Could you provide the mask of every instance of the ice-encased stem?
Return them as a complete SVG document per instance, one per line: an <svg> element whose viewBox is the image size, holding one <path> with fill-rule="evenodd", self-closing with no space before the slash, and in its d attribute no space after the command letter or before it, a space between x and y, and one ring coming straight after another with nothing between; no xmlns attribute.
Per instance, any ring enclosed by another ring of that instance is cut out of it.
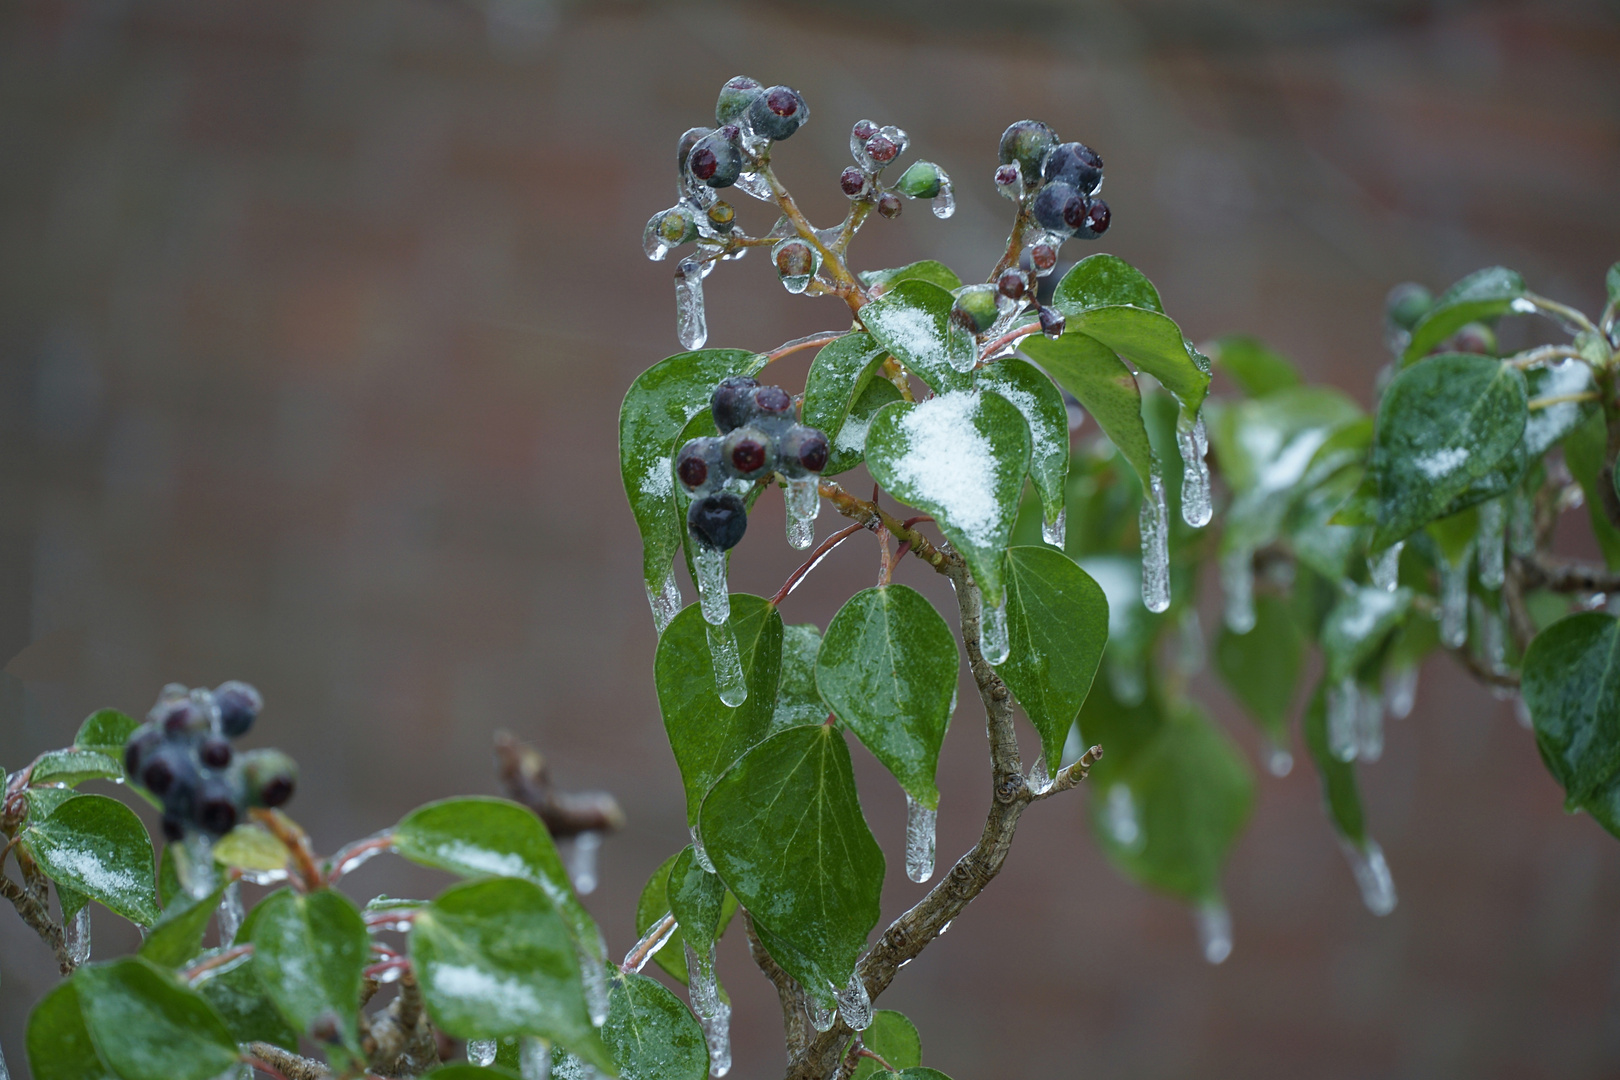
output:
<svg viewBox="0 0 1620 1080"><path fill-rule="evenodd" d="M725 705L735 708L743 704L749 695L745 676L741 667L738 647L734 633L728 622L720 625L706 625L706 633L712 660L718 696Z"/></svg>
<svg viewBox="0 0 1620 1080"><path fill-rule="evenodd" d="M1055 516L1043 517L1042 530L1042 538L1044 542L1060 550L1064 549L1066 545L1066 506L1058 510Z"/></svg>
<svg viewBox="0 0 1620 1080"><path fill-rule="evenodd" d="M1359 688L1353 675L1344 678L1328 689L1326 702L1327 714L1327 740L1330 754L1339 761L1348 762L1356 758L1359 748L1358 726L1359 708Z"/></svg>
<svg viewBox="0 0 1620 1080"><path fill-rule="evenodd" d="M1182 515L1185 522L1192 527L1203 527L1209 523L1213 513L1210 475L1206 458L1208 446L1206 425L1201 412L1191 421L1184 411L1178 420L1177 431L1177 442L1184 466L1182 488Z"/></svg>
<svg viewBox="0 0 1620 1080"><path fill-rule="evenodd" d="M1365 905L1374 916L1384 916L1393 911L1398 901L1391 873L1384 855L1376 841L1368 837L1359 844L1347 839L1341 839L1341 845L1348 860Z"/></svg>
<svg viewBox="0 0 1620 1080"><path fill-rule="evenodd" d="M498 1050L497 1039L472 1039L467 1042L467 1057L469 1062L475 1065L486 1067L491 1066L495 1063Z"/></svg>
<svg viewBox="0 0 1620 1080"><path fill-rule="evenodd" d="M1371 581L1376 586L1387 592L1394 592L1398 588L1400 559L1404 548L1404 541L1397 541L1376 554L1369 557L1368 562Z"/></svg>
<svg viewBox="0 0 1620 1080"><path fill-rule="evenodd" d="M1468 634L1468 577L1470 561L1469 553L1465 552L1454 565L1443 557L1439 560L1438 567L1440 582L1440 637L1443 645L1449 648L1459 648L1466 643Z"/></svg>
<svg viewBox="0 0 1620 1080"><path fill-rule="evenodd" d="M692 547L692 558L702 615L710 625L720 625L728 622L730 611L726 552L694 540Z"/></svg>
<svg viewBox="0 0 1620 1080"><path fill-rule="evenodd" d="M1506 510L1502 501L1498 499L1481 504L1478 510L1479 531L1477 540L1480 583L1487 589L1500 589L1505 581L1505 528Z"/></svg>
<svg viewBox="0 0 1620 1080"><path fill-rule="evenodd" d="M63 928L64 936L64 948L69 958L75 966L84 964L90 959L92 942L92 931L90 906L87 901L70 920L66 920Z"/></svg>
<svg viewBox="0 0 1620 1080"><path fill-rule="evenodd" d="M551 1068L551 1046L548 1040L533 1036L524 1036L520 1043L520 1072L521 1080L549 1080Z"/></svg>
<svg viewBox="0 0 1620 1080"><path fill-rule="evenodd" d="M907 794L907 823L905 847L906 871L909 880L918 883L926 882L932 877L935 867L937 810L929 809Z"/></svg>
<svg viewBox="0 0 1620 1080"><path fill-rule="evenodd" d="M700 954L689 941L684 942L688 976L689 1000L704 1032L710 1059L710 1075L718 1078L726 1075L731 1069L731 1049L729 1036L730 1006L721 996L716 973L716 952L712 942L706 954Z"/></svg>
<svg viewBox="0 0 1620 1080"><path fill-rule="evenodd" d="M1384 697L1388 714L1395 719L1404 719L1410 715L1414 707L1420 669L1415 665L1404 665L1385 669L1383 681Z"/></svg>
<svg viewBox="0 0 1620 1080"><path fill-rule="evenodd" d="M215 919L220 947L226 947L233 943L244 919L244 912L239 881L232 881L225 889L215 915Z"/></svg>
<svg viewBox="0 0 1620 1080"><path fill-rule="evenodd" d="M1142 592L1144 605L1150 611L1157 613L1167 610L1171 601L1171 591L1169 567L1169 522L1162 477L1156 467L1151 474L1149 490L1145 492L1139 514L1139 524L1142 565Z"/></svg>
<svg viewBox="0 0 1620 1080"><path fill-rule="evenodd" d="M985 602L981 607L980 630L980 649L985 660L992 665L998 665L1006 661L1010 651L1005 594L1001 601L994 605Z"/></svg>
<svg viewBox="0 0 1620 1080"><path fill-rule="evenodd" d="M1356 755L1359 760L1370 763L1378 760L1382 756L1384 742L1383 723L1384 708L1381 694L1374 688L1358 685L1355 735L1356 745Z"/></svg>
<svg viewBox="0 0 1620 1080"><path fill-rule="evenodd" d="M1223 619L1228 629L1239 635L1250 633L1256 623L1254 600L1253 550L1245 545L1221 553L1219 564L1219 573L1223 596Z"/></svg>
<svg viewBox="0 0 1620 1080"><path fill-rule="evenodd" d="M654 922L627 954L623 966L626 971L639 972L657 951L663 947L678 928L678 923L672 914L668 914Z"/></svg>
<svg viewBox="0 0 1620 1080"><path fill-rule="evenodd" d="M576 956L580 967L581 977L589 1017L593 1025L600 1027L606 1020L609 1010L609 987L607 965L607 946L598 929L592 933L593 941L576 940Z"/></svg>
<svg viewBox="0 0 1620 1080"><path fill-rule="evenodd" d="M215 887L216 875L213 853L214 842L211 836L199 830L188 829L182 840L171 849L176 855L176 869L182 888L191 899L199 900L209 895Z"/></svg>
<svg viewBox="0 0 1620 1080"><path fill-rule="evenodd" d="M786 515L786 537L791 547L801 550L810 548L814 542L814 524L820 508L819 477L812 475L807 477L789 478L785 495Z"/></svg>
<svg viewBox="0 0 1620 1080"><path fill-rule="evenodd" d="M647 592L649 603L655 622L656 631L660 636L684 605L684 602L673 562L661 586L657 591L649 586Z"/></svg>
<svg viewBox="0 0 1620 1080"><path fill-rule="evenodd" d="M594 892L598 884L597 871L597 854L601 845L601 833L594 830L587 830L574 837L568 868L570 879L576 893L583 896Z"/></svg>
<svg viewBox="0 0 1620 1080"><path fill-rule="evenodd" d="M697 827L693 825L688 829L694 850L694 858L698 865L704 872L712 874L716 872L715 867L707 853Z"/></svg>
<svg viewBox="0 0 1620 1080"><path fill-rule="evenodd" d="M701 266L697 260L687 258L678 265L675 276L677 315L677 336L680 343L685 349L700 349L707 340L706 315L702 281L703 275Z"/></svg>
<svg viewBox="0 0 1620 1080"><path fill-rule="evenodd" d="M1228 909L1222 900L1216 898L1201 902L1195 910L1195 916L1202 952L1207 962L1213 965L1222 964L1230 955L1233 947L1231 917Z"/></svg>
<svg viewBox="0 0 1620 1080"><path fill-rule="evenodd" d="M837 1003L839 1015L847 1026L856 1031L862 1031L871 1025L873 1014L872 1002L858 969L844 988L834 990L834 996Z"/></svg>

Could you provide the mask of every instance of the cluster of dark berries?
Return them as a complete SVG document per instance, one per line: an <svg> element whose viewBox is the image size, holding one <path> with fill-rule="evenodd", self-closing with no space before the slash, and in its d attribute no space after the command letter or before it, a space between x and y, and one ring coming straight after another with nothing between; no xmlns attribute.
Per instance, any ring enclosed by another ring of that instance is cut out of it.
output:
<svg viewBox="0 0 1620 1080"><path fill-rule="evenodd" d="M244 682L230 681L213 690L167 685L146 719L126 743L124 761L126 776L162 801L164 835L171 841L180 839L189 828L217 837L233 829L248 807L279 807L293 795L297 779L297 767L287 755L275 750L234 751L231 741L249 731L264 706L259 691Z"/></svg>
<svg viewBox="0 0 1620 1080"><path fill-rule="evenodd" d="M678 166L692 179L712 189L731 187L771 142L789 139L809 117L808 105L796 90L782 85L767 88L748 76L735 76L722 86L716 108L716 129L693 128L683 135L678 152Z"/></svg>
<svg viewBox="0 0 1620 1080"><path fill-rule="evenodd" d="M761 386L754 378L738 376L722 380L711 396L711 411L720 436L694 438L681 447L675 459L675 472L685 490L694 496L688 512L688 527L695 540L713 549L728 550L741 541L747 526L746 505L738 493L728 488L763 479L777 472L790 481L803 480L821 472L829 462L830 446L823 431L797 423L793 397L778 386Z"/></svg>
<svg viewBox="0 0 1620 1080"><path fill-rule="evenodd" d="M1042 331L1049 337L1057 338L1065 328L1065 317L1054 308L1038 304L1038 272L1029 264L1005 269L994 282L963 286L954 292L955 299L950 316L952 324L977 337L989 336L1010 327L1015 317L1030 304L1037 304Z"/></svg>
<svg viewBox="0 0 1620 1080"><path fill-rule="evenodd" d="M927 161L916 161L890 186L885 188L880 175L910 146L907 132L892 125L880 126L872 121L863 119L852 126L849 141L850 152L856 164L845 169L840 178L840 188L850 200L869 200L881 216L892 219L902 212L903 204L900 197L931 200L936 217L947 218L954 212L954 197L950 178L938 165Z"/></svg>
<svg viewBox="0 0 1620 1080"><path fill-rule="evenodd" d="M1027 119L1011 125L1001 137L995 181L1000 191L1016 200L1030 200L1029 210L1038 225L1058 242L1071 237L1094 239L1107 230L1111 219L1108 204L1096 196L1103 180L1103 163L1098 154L1081 142L1060 143L1055 133L1044 123ZM1056 264L1056 252L1032 252L1034 268L1044 274Z"/></svg>

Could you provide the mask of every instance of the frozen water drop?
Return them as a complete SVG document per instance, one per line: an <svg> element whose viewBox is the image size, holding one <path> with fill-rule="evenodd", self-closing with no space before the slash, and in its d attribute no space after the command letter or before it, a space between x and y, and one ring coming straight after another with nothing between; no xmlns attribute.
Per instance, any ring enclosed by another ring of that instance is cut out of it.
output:
<svg viewBox="0 0 1620 1080"><path fill-rule="evenodd" d="M86 902L64 926L64 947L68 957L75 966L84 965L89 959L91 954L92 932L90 905Z"/></svg>
<svg viewBox="0 0 1620 1080"><path fill-rule="evenodd" d="M1387 592L1396 592L1399 580L1399 564L1405 541L1397 541L1368 559L1369 573L1372 583Z"/></svg>
<svg viewBox="0 0 1620 1080"><path fill-rule="evenodd" d="M1005 595L999 604L986 604L982 606L980 624L980 650L985 660L992 665L998 665L1006 661L1010 652Z"/></svg>
<svg viewBox="0 0 1620 1080"><path fill-rule="evenodd" d="M825 1032L831 1030L838 1017L836 1009L827 1007L820 999L812 995L807 995L809 1016L813 1028L819 1032Z"/></svg>
<svg viewBox="0 0 1620 1080"><path fill-rule="evenodd" d="M1128 785L1116 783L1108 789L1103 816L1104 826L1110 838L1121 847L1130 850L1138 850L1144 841L1140 819L1133 793Z"/></svg>
<svg viewBox="0 0 1620 1080"><path fill-rule="evenodd" d="M520 1045L520 1072L521 1080L549 1080L551 1069L551 1046L548 1040L532 1036L523 1036Z"/></svg>
<svg viewBox="0 0 1620 1080"><path fill-rule="evenodd" d="M692 825L689 830L694 852L694 858L698 865L704 872L712 874L716 872L715 867L707 853L696 825Z"/></svg>
<svg viewBox="0 0 1620 1080"><path fill-rule="evenodd" d="M199 830L188 830L180 842L171 849L176 855L176 869L183 890L194 900L199 900L209 895L215 887L216 875L213 857L213 838Z"/></svg>
<svg viewBox="0 0 1620 1080"><path fill-rule="evenodd" d="M1066 533L1066 506L1058 510L1056 516L1043 517L1042 530L1042 538L1045 543L1061 550L1065 549Z"/></svg>
<svg viewBox="0 0 1620 1080"><path fill-rule="evenodd" d="M347 845L331 858L332 872L337 877L346 876L380 854L393 850L391 829L382 831L371 836Z"/></svg>
<svg viewBox="0 0 1620 1080"><path fill-rule="evenodd" d="M601 845L601 833L594 830L587 830L574 837L568 869L569 876L576 894L583 896L594 892L598 884L597 871L597 854Z"/></svg>
<svg viewBox="0 0 1620 1080"><path fill-rule="evenodd" d="M676 919L671 914L667 914L652 924L626 956L623 966L626 971L639 972L651 958L657 952L667 943L678 927Z"/></svg>
<svg viewBox="0 0 1620 1080"><path fill-rule="evenodd" d="M799 550L809 549L814 543L814 523L820 509L819 476L788 478L785 499L786 506L787 538L790 545Z"/></svg>
<svg viewBox="0 0 1620 1080"><path fill-rule="evenodd" d="M941 185L938 193L931 201L931 209L935 216L942 220L950 218L955 213L956 205L952 183L944 171L940 170Z"/></svg>
<svg viewBox="0 0 1620 1080"><path fill-rule="evenodd" d="M692 559L703 617L711 625L723 625L728 621L730 613L726 552L694 540L692 547Z"/></svg>
<svg viewBox="0 0 1620 1080"><path fill-rule="evenodd" d="M1207 962L1213 965L1221 965L1230 955L1233 947L1231 917L1226 905L1219 898L1201 902L1195 910L1195 916L1202 952Z"/></svg>
<svg viewBox="0 0 1620 1080"><path fill-rule="evenodd" d="M1328 689L1326 702L1327 714L1327 740L1330 753L1337 760L1347 762L1354 760L1357 755L1359 746L1358 733L1359 689L1354 676L1347 676Z"/></svg>
<svg viewBox="0 0 1620 1080"><path fill-rule="evenodd" d="M647 590L648 599L655 622L655 628L660 635L679 612L684 603L673 562L661 586L656 592L651 586Z"/></svg>
<svg viewBox="0 0 1620 1080"><path fill-rule="evenodd" d="M928 809L907 794L907 822L905 846L906 872L909 879L916 883L926 882L932 877L935 867L937 810Z"/></svg>
<svg viewBox="0 0 1620 1080"><path fill-rule="evenodd" d="M672 249L672 245L666 243L662 236L660 227L667 211L660 211L652 216L644 229L643 244L645 254L651 261L662 261Z"/></svg>
<svg viewBox="0 0 1620 1080"><path fill-rule="evenodd" d="M1506 508L1501 500L1497 499L1481 504L1478 510L1479 533L1477 538L1480 585L1492 590L1501 589L1505 579L1504 539L1506 520Z"/></svg>
<svg viewBox="0 0 1620 1080"><path fill-rule="evenodd" d="M1145 493L1139 513L1139 523L1142 557L1142 596L1145 607L1152 612L1163 612L1170 606L1169 539L1168 515L1162 477L1156 467L1151 474L1150 492Z"/></svg>
<svg viewBox="0 0 1620 1080"><path fill-rule="evenodd" d="M473 1064L484 1067L492 1066L495 1062L498 1050L497 1040L492 1039L473 1039L468 1041L467 1046L468 1061Z"/></svg>
<svg viewBox="0 0 1620 1080"><path fill-rule="evenodd" d="M1039 795L1046 793L1051 787L1053 781L1049 772L1044 753L1038 755L1026 778L1026 784L1032 794Z"/></svg>
<svg viewBox="0 0 1620 1080"><path fill-rule="evenodd" d="M1279 778L1285 777L1291 773L1294 765L1294 759L1292 753L1286 748L1278 744L1268 742L1265 750L1267 771L1273 776Z"/></svg>
<svg viewBox="0 0 1620 1080"><path fill-rule="evenodd" d="M716 957L713 943L706 953L698 953L689 940L684 943L687 967L689 1000L704 1032L710 1059L710 1076L724 1077L731 1069L731 1050L729 1032L731 1009L720 993L716 972Z"/></svg>
<svg viewBox="0 0 1620 1080"><path fill-rule="evenodd" d="M225 889L215 915L219 946L224 947L234 942L244 917L244 911L239 881L232 881Z"/></svg>
<svg viewBox="0 0 1620 1080"><path fill-rule="evenodd" d="M1533 730L1534 726L1533 719L1529 708L1522 695L1515 695L1514 701L1516 718L1522 727L1527 730Z"/></svg>
<svg viewBox="0 0 1620 1080"><path fill-rule="evenodd" d="M1469 559L1466 553L1454 565L1442 557L1438 566L1440 582L1440 637L1443 645L1449 648L1459 648L1466 643L1468 631L1468 583Z"/></svg>
<svg viewBox="0 0 1620 1080"><path fill-rule="evenodd" d="M714 670L717 692L722 703L732 708L740 707L748 698L748 689L745 676L741 666L738 647L734 633L728 622L718 626L706 625L707 638Z"/></svg>
<svg viewBox="0 0 1620 1080"><path fill-rule="evenodd" d="M862 1031L871 1025L873 1013L872 1004L865 984L857 970L852 976L848 984L843 989L835 989L834 994L838 1007L838 1012L845 1024L855 1031Z"/></svg>
<svg viewBox="0 0 1620 1080"><path fill-rule="evenodd" d="M1474 602L1477 607L1477 620L1479 628L1479 645L1483 660L1490 671L1500 673L1506 670L1506 647L1504 622L1500 611L1475 597ZM1494 690L1506 690L1502 687L1493 687Z"/></svg>
<svg viewBox="0 0 1620 1080"><path fill-rule="evenodd" d="M677 337L683 347L690 350L700 349L706 341L708 333L702 281L704 269L696 259L688 258L679 263L676 273Z"/></svg>
<svg viewBox="0 0 1620 1080"><path fill-rule="evenodd" d="M1204 419L1200 412L1190 423L1184 411L1177 423L1177 441L1184 467L1182 489L1182 515L1185 522L1192 527L1203 527L1209 523L1213 513L1210 475L1206 458L1208 446L1207 431Z"/></svg>
<svg viewBox="0 0 1620 1080"><path fill-rule="evenodd" d="M1383 675L1383 690L1387 711L1392 718L1405 719L1410 715L1415 704L1415 698L1419 676L1419 669L1415 664L1388 668Z"/></svg>
<svg viewBox="0 0 1620 1080"><path fill-rule="evenodd" d="M1253 550L1245 546L1221 553L1219 564L1219 570L1224 601L1223 618L1226 626L1235 634L1247 634L1254 628L1256 621L1254 598Z"/></svg>
<svg viewBox="0 0 1620 1080"><path fill-rule="evenodd" d="M1381 694L1375 689L1357 686L1356 738L1356 755L1361 761L1371 763L1380 759L1384 746L1383 725L1384 706Z"/></svg>
<svg viewBox="0 0 1620 1080"><path fill-rule="evenodd" d="M1397 898L1392 876L1383 852L1378 844L1370 837L1363 840L1359 845L1349 840L1341 840L1341 845L1347 858L1367 909L1376 916L1388 915L1396 906Z"/></svg>

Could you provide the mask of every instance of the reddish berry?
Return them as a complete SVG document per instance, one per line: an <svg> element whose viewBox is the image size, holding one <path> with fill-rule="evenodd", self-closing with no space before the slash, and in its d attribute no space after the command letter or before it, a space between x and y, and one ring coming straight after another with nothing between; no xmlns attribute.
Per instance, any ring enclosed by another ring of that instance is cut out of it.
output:
<svg viewBox="0 0 1620 1080"><path fill-rule="evenodd" d="M830 457L830 446L825 434L818 429L797 425L783 437L781 451L786 473L790 476L798 477L824 470Z"/></svg>
<svg viewBox="0 0 1620 1080"><path fill-rule="evenodd" d="M767 415L783 415L790 411L793 405L792 397L779 386L761 386L754 392L754 400L758 410Z"/></svg>
<svg viewBox="0 0 1620 1080"><path fill-rule="evenodd" d="M791 88L784 86L775 86L763 92L750 103L749 119L755 132L773 140L782 140L791 136L808 117L808 109L801 95Z"/></svg>
<svg viewBox="0 0 1620 1080"><path fill-rule="evenodd" d="M899 152L899 145L885 134L880 131L869 138L864 145L865 153L875 162L880 165L886 165L893 161Z"/></svg>
<svg viewBox="0 0 1620 1080"><path fill-rule="evenodd" d="M848 198L857 198L866 193L868 186L867 176L858 168L853 165L844 170L840 177L840 188Z"/></svg>
<svg viewBox="0 0 1620 1080"><path fill-rule="evenodd" d="M1083 239L1093 239L1103 234L1109 227L1111 214L1107 203L1100 199L1087 199L1083 215L1075 229L1076 236Z"/></svg>
<svg viewBox="0 0 1620 1080"><path fill-rule="evenodd" d="M785 278L807 278L815 272L815 255L808 244L798 240L789 240L779 244L773 251L773 260L780 277Z"/></svg>
<svg viewBox="0 0 1620 1080"><path fill-rule="evenodd" d="M676 459L676 473L683 486L691 492L703 488L714 474L719 464L719 440L711 437L691 439L680 450Z"/></svg>
<svg viewBox="0 0 1620 1080"><path fill-rule="evenodd" d="M864 119L854 124L851 130L852 137L855 141L863 143L879 131L879 126L869 120Z"/></svg>
<svg viewBox="0 0 1620 1080"><path fill-rule="evenodd" d="M1039 272L1044 273L1050 271L1055 267L1057 260L1057 249L1049 243L1041 242L1033 245L1029 252L1032 266Z"/></svg>
<svg viewBox="0 0 1620 1080"><path fill-rule="evenodd" d="M879 199L877 203L877 209L880 215L889 219L897 218L903 210L903 204L901 198L893 192L885 192Z"/></svg>
<svg viewBox="0 0 1620 1080"><path fill-rule="evenodd" d="M770 458L768 437L755 429L743 428L735 431L726 437L724 445L724 460L729 464L733 474L743 479L755 479L765 471Z"/></svg>
<svg viewBox="0 0 1620 1080"><path fill-rule="evenodd" d="M1000 187L1009 187L1020 182L1021 176L1020 168L1015 164L998 166L994 174L994 182Z"/></svg>
<svg viewBox="0 0 1620 1080"><path fill-rule="evenodd" d="M997 281L997 289L1000 294L1015 301L1021 300L1028 286L1026 275L1020 270L1016 268L1009 268L1000 275Z"/></svg>
<svg viewBox="0 0 1620 1080"><path fill-rule="evenodd" d="M1051 307L1042 305L1039 309L1040 324L1043 332L1048 338L1057 338L1063 333L1066 323L1065 315Z"/></svg>
<svg viewBox="0 0 1620 1080"><path fill-rule="evenodd" d="M704 136L694 145L689 158L689 167L692 175L712 188L721 188L733 185L741 172L742 158L737 141L739 134L735 126L728 125Z"/></svg>

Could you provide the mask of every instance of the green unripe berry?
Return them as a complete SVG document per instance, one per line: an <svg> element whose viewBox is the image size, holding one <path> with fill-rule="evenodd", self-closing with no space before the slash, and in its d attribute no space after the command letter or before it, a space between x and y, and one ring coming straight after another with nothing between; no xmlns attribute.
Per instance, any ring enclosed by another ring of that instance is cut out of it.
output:
<svg viewBox="0 0 1620 1080"><path fill-rule="evenodd" d="M1414 282L1406 282L1392 288L1386 298L1386 316L1390 323L1403 329L1410 330L1432 306L1433 298L1429 290L1422 285Z"/></svg>
<svg viewBox="0 0 1620 1080"><path fill-rule="evenodd" d="M951 313L953 323L977 335L985 332L996 320L999 314L997 286L993 284L977 284L964 287L958 291Z"/></svg>
<svg viewBox="0 0 1620 1080"><path fill-rule="evenodd" d="M717 202L707 210L707 216L711 227L720 232L728 232L733 228L735 220L735 211L731 204L722 200Z"/></svg>
<svg viewBox="0 0 1620 1080"><path fill-rule="evenodd" d="M1497 341L1494 329L1483 322L1471 322L1461 327L1449 340L1444 347L1446 351L1492 356L1497 355Z"/></svg>
<svg viewBox="0 0 1620 1080"><path fill-rule="evenodd" d="M1038 121L1024 120L1010 125L1002 135L999 148L999 162L1004 165L1018 163L1025 186L1032 188L1041 184L1043 163L1047 154L1057 143L1057 135L1046 125Z"/></svg>
<svg viewBox="0 0 1620 1080"><path fill-rule="evenodd" d="M935 164L925 161L919 161L911 165L895 184L895 189L908 197L930 199L938 195L942 185L942 178L940 170Z"/></svg>
<svg viewBox="0 0 1620 1080"><path fill-rule="evenodd" d="M672 248L698 238L698 230L696 222L684 208L676 207L665 212L659 222L657 229L660 239Z"/></svg>
<svg viewBox="0 0 1620 1080"><path fill-rule="evenodd" d="M762 84L749 76L734 76L722 86L716 106L716 118L717 126L722 126L733 122L747 112L753 101L763 90Z"/></svg>

